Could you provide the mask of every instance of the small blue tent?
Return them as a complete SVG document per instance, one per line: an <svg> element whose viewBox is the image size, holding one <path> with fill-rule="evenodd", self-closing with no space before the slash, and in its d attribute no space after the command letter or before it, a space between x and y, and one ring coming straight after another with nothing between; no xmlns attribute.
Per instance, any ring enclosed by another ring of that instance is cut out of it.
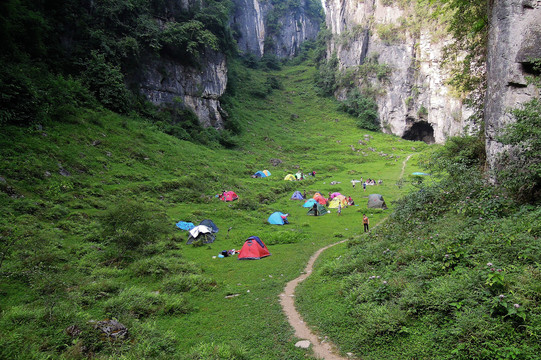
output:
<svg viewBox="0 0 541 360"><path fill-rule="evenodd" d="M288 223L286 218L285 222L284 219L281 217L284 215L288 215L280 212L275 212L269 216L268 221L270 224L279 225L283 225L287 223Z"/></svg>
<svg viewBox="0 0 541 360"><path fill-rule="evenodd" d="M303 207L308 208L309 208L313 207L314 203L318 203L317 202L314 198L310 199L304 203Z"/></svg>
<svg viewBox="0 0 541 360"><path fill-rule="evenodd" d="M263 178L268 177L261 171L257 171L254 175L254 177L259 178Z"/></svg>
<svg viewBox="0 0 541 360"><path fill-rule="evenodd" d="M429 175L429 174L422 172L413 172L412 175L419 176L425 176Z"/></svg>
<svg viewBox="0 0 541 360"><path fill-rule="evenodd" d="M183 230L187 230L188 231L194 228L195 226L193 223L189 222L179 221L176 225L179 229Z"/></svg>
<svg viewBox="0 0 541 360"><path fill-rule="evenodd" d="M301 191L295 191L291 197L290 199L293 200L303 200L304 198L300 192Z"/></svg>

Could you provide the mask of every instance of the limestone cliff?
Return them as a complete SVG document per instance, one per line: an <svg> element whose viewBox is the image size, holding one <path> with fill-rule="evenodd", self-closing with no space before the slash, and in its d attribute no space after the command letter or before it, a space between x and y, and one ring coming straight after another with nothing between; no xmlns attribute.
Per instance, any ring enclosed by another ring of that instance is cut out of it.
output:
<svg viewBox="0 0 541 360"><path fill-rule="evenodd" d="M148 62L140 75L140 90L152 102L157 105L171 104L179 102L195 113L204 127L212 127L222 130L224 121L223 114L219 100L225 91L227 83L227 75L226 56L220 53L208 51L201 59L200 67L187 66L170 58L156 58Z"/></svg>
<svg viewBox="0 0 541 360"><path fill-rule="evenodd" d="M235 10L231 18L231 26L235 33L239 49L243 53L250 53L260 57L269 53L282 58L294 56L299 50L302 43L307 40L314 40L319 32L322 19L318 11L320 9L319 4L314 2L316 0L303 0L299 2L280 0L235 0Z"/></svg>
<svg viewBox="0 0 541 360"><path fill-rule="evenodd" d="M408 139L442 143L450 136L461 134L473 112L464 105L462 97L445 84L449 76L441 66L443 59L442 51L450 36L435 32L428 21L421 29L407 24L408 9L399 8L394 2L375 0L325 0L326 22L333 35L328 47L328 56L335 52L339 60L339 67L343 70L361 65L368 59L377 59L377 63L388 65L391 71L385 81L374 77L368 79L371 87L377 89L377 100L382 128L384 132L395 134ZM336 94L338 98L344 98L346 89L340 89Z"/></svg>
<svg viewBox="0 0 541 360"><path fill-rule="evenodd" d="M531 70L530 59L541 58L541 0L494 0L491 13L487 65L487 90L485 106L486 145L488 162L492 169L497 169L497 154L503 150L503 146L496 139L499 130L513 120L508 111L509 108L514 108L535 96L540 97L539 89L527 82L525 77Z"/></svg>

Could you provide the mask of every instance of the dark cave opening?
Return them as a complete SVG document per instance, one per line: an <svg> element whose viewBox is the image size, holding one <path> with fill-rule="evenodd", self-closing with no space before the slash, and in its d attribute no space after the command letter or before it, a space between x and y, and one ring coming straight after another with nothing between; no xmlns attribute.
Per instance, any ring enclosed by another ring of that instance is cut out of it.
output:
<svg viewBox="0 0 541 360"><path fill-rule="evenodd" d="M403 139L417 141L422 141L428 144L432 144L435 143L434 130L432 126L428 122L423 121L415 123L406 131L402 137Z"/></svg>

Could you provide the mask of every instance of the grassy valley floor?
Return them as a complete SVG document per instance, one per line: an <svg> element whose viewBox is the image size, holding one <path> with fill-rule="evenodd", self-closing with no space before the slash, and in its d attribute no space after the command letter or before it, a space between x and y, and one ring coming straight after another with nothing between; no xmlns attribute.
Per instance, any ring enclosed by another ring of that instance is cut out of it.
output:
<svg viewBox="0 0 541 360"><path fill-rule="evenodd" d="M337 102L316 96L312 83L315 69L301 64L269 74L243 68L242 83L232 100L233 114L245 129L235 150L200 146L165 135L145 120L96 111L81 111L68 123L42 124L27 128L6 127L0 136L1 178L0 188L2 251L0 294L0 357L16 359L69 358L129 358L306 359L311 352L294 347L293 333L277 299L286 282L298 276L315 250L342 239L357 237L362 231L361 213L367 213L373 225L388 215L397 199L410 187L407 175L403 186L397 186L404 160L411 155L404 174L420 170L417 162L429 148L426 144L409 142L393 136L358 129L353 118L337 111ZM339 192L354 199L357 205L319 217L308 216L300 201L289 200L295 189L309 194ZM197 247L186 245L187 233L174 228L177 221L198 222L210 218L221 228L213 244ZM239 249L250 235L260 236L273 255L260 261L238 261L234 258L215 258L222 250ZM113 317L128 327L128 338L111 343L98 335L91 322ZM390 210L367 210L367 196L371 193L382 193ZM290 214L288 226L272 226L265 221L274 210ZM285 174L316 171L316 177L296 182L284 181ZM214 196L224 190L234 190L241 199L231 203L221 202ZM382 179L383 185L352 188L351 179ZM269 75L282 86L263 96L259 89ZM266 168L273 174L268 178L254 179L250 175ZM345 244L332 249L334 255L345 251ZM327 299L321 298L316 301L325 309Z"/></svg>

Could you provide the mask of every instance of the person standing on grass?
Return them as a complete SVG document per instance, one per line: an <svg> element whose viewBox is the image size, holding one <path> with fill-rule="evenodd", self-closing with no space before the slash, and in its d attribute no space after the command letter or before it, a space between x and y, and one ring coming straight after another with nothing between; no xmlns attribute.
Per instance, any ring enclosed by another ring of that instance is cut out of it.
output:
<svg viewBox="0 0 541 360"><path fill-rule="evenodd" d="M341 202L339 202L337 212L338 216L342 215L341 214L342 209Z"/></svg>
<svg viewBox="0 0 541 360"><path fill-rule="evenodd" d="M356 181L354 180L351 181L353 189L355 189L356 183Z"/></svg>
<svg viewBox="0 0 541 360"><path fill-rule="evenodd" d="M369 232L369 220L367 216L365 215L367 214L363 214L363 218L364 232Z"/></svg>
<svg viewBox="0 0 541 360"><path fill-rule="evenodd" d="M363 190L366 191L366 182L364 182L363 185Z"/></svg>

